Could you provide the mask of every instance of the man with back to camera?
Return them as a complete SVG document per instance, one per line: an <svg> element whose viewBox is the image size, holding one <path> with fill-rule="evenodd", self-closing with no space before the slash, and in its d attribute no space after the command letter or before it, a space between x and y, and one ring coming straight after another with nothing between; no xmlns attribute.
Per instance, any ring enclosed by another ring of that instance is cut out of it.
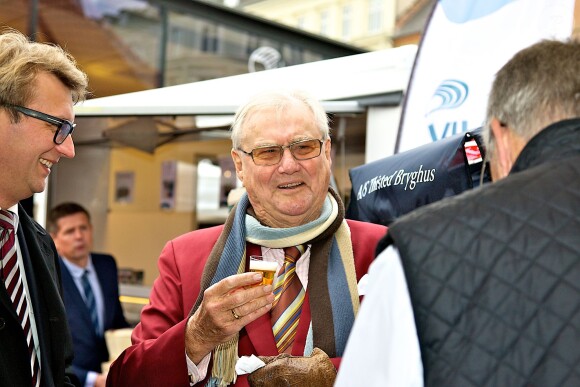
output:
<svg viewBox="0 0 580 387"><path fill-rule="evenodd" d="M75 153L71 135L74 127L73 105L87 97L87 76L77 67L73 58L58 46L31 42L19 32L7 29L0 32L0 144L0 359L0 386L59 386L70 385L70 379L64 370L72 360L72 346L64 308L60 293L60 273L57 253L48 233L28 216L18 202L44 190L50 170L62 157L73 158Z"/></svg>
<svg viewBox="0 0 580 387"><path fill-rule="evenodd" d="M545 40L520 51L497 73L488 101L486 129L486 149L494 182L464 194L419 209L393 223L378 249L381 253L371 268L368 292L348 343L336 386L422 386L567 386L580 385L580 358L578 350L580 337L580 169L580 42L572 40L564 42Z"/></svg>
<svg viewBox="0 0 580 387"><path fill-rule="evenodd" d="M111 255L91 253L93 245L93 229L88 211L78 203L66 202L58 205L51 210L48 217L49 231L55 243L60 258L62 279L63 295L68 322L72 333L74 357L72 368L84 387L96 387L105 386L106 374L101 372L101 364L110 360L104 334L106 330L125 328L129 326L124 316L119 297L118 272L115 260Z"/></svg>
<svg viewBox="0 0 580 387"><path fill-rule="evenodd" d="M232 155L237 173L247 191L232 210L225 225L191 232L170 241L163 250L158 262L160 275L153 285L149 304L142 310L140 323L132 333L133 346L124 351L111 366L107 381L109 386L146 385L150 386L219 385L283 385L289 381L302 386L331 386L359 304L357 284L374 258L375 245L387 230L384 226L346 220L341 199L329 186L331 171L331 144L327 115L319 102L303 91L274 91L257 95L239 108L232 126ZM262 275L248 272L249 255L262 255L264 260L276 262L278 269L273 285L261 285ZM235 367L237 356L272 356L265 367L250 374L236 376Z"/></svg>

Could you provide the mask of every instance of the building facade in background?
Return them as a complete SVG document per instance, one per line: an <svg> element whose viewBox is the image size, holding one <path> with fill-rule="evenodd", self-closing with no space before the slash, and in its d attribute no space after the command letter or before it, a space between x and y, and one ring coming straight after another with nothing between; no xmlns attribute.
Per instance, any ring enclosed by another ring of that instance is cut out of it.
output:
<svg viewBox="0 0 580 387"><path fill-rule="evenodd" d="M24 2L17 0L0 1L0 27L17 29L38 41L55 43L67 48L90 78L90 85L95 97L101 97L246 73L250 71L250 63L258 70L265 68L264 56L252 60L252 54L266 46L281 56L274 66L287 66L360 53L366 50L246 14L236 9L203 1L181 0L49 0Z"/></svg>
<svg viewBox="0 0 580 387"><path fill-rule="evenodd" d="M369 50L379 50L407 44L416 44L420 37L423 27L434 2L433 0L244 0L236 1L237 7L248 13L253 14L313 33ZM225 3L233 3L226 0Z"/></svg>

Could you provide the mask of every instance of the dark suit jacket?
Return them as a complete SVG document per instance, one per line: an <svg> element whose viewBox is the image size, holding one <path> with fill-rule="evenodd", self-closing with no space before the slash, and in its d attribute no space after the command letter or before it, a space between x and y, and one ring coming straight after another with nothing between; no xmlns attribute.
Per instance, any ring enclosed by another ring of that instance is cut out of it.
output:
<svg viewBox="0 0 580 387"><path fill-rule="evenodd" d="M68 322L72 333L74 353L73 370L83 385L88 371L101 372L101 363L109 360L109 354L104 337L98 337L92 327L89 311L67 267L61 262L63 294ZM102 290L105 309L104 324L104 330L124 328L129 326L124 316L119 299L118 272L114 258L109 255L91 253L91 257Z"/></svg>
<svg viewBox="0 0 580 387"><path fill-rule="evenodd" d="M19 217L20 223L17 234L23 258L26 276L40 343L41 369L41 378L42 386L70 386L70 380L65 374L65 367L72 362L72 345L64 308L60 295L60 275L58 258L55 247L48 233L28 216L23 208L19 206ZM22 328L4 286L0 286L0 386L31 386L30 358Z"/></svg>

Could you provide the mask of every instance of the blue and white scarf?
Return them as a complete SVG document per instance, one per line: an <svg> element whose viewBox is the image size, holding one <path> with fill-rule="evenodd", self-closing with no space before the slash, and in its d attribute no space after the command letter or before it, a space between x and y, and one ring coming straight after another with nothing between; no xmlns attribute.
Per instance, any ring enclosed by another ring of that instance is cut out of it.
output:
<svg viewBox="0 0 580 387"><path fill-rule="evenodd" d="M359 306L359 299L353 254L349 228L344 218L344 209L340 197L330 188L320 217L311 223L291 228L272 228L262 225L248 213L251 207L247 194L243 195L228 217L223 230L210 254L202 275L200 292L190 315L194 313L201 303L204 290L228 276L244 272L246 265L246 242L272 248L282 248L302 244L311 244L308 289L312 321L306 344L305 355L309 354L313 347L321 348L329 357L341 357ZM208 386L226 386L236 381L235 366L237 359L237 336L234 340L220 345L214 349L212 373ZM326 277L326 281L318 280Z"/></svg>

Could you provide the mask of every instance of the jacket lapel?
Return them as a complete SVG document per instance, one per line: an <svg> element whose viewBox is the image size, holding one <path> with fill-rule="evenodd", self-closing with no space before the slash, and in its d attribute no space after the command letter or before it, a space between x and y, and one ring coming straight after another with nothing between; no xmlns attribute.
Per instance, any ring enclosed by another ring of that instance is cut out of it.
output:
<svg viewBox="0 0 580 387"><path fill-rule="evenodd" d="M25 262L26 273L33 306L35 310L35 319L40 339L42 377L47 386L51 386L53 380L64 380L65 356L71 361L72 357L72 352L65 351L71 349L70 337L68 333L65 310L61 299L60 274L57 265L56 251L51 247L51 239L43 228L38 225L25 213L24 209L20 205L19 210L20 227L19 232L19 243L24 260L29 259L29 262ZM58 375L51 375L51 370L57 370Z"/></svg>
<svg viewBox="0 0 580 387"><path fill-rule="evenodd" d="M91 254L93 264L101 290L104 307L104 319L103 324L105 331L112 324L112 320L114 313L114 304L111 302L114 298L112 294L108 294L109 288L106 284L106 281L109 276L106 268L98 254Z"/></svg>
<svg viewBox="0 0 580 387"><path fill-rule="evenodd" d="M245 328L251 343L255 349L256 353L260 353L262 355L276 355L278 354L273 335L270 317L270 313L267 313L245 326Z"/></svg>

